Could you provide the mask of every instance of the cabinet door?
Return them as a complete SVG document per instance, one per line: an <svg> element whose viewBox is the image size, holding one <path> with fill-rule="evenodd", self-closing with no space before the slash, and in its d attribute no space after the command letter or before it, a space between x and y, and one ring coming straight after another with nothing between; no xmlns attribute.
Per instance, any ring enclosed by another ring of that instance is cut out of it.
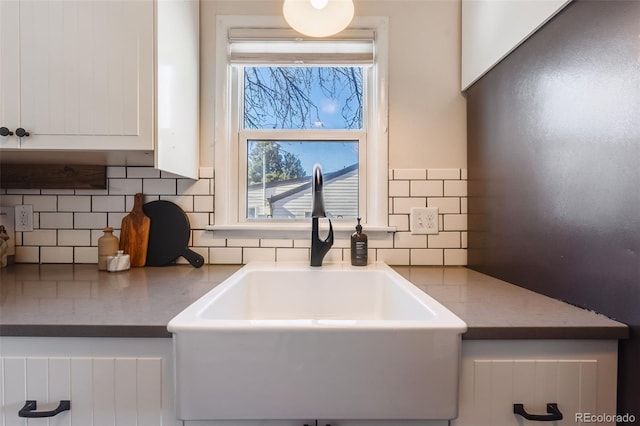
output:
<svg viewBox="0 0 640 426"><path fill-rule="evenodd" d="M105 425L121 426L136 425L153 425L172 424L168 420L163 423L162 410L162 358L102 358L68 357L57 358L31 357L0 357L0 419L4 420L3 426L25 425L25 419L19 417L18 412L27 400L37 400L39 410L53 410L60 400L71 400L71 410L59 414L49 420L49 425L82 426ZM42 419L28 419L27 424L44 424Z"/></svg>
<svg viewBox="0 0 640 426"><path fill-rule="evenodd" d="M20 69L19 58L19 2L12 0L7 1L0 1L0 127L5 127L14 133L19 121L19 73ZM14 136L0 136L0 148L18 148L18 137Z"/></svg>
<svg viewBox="0 0 640 426"><path fill-rule="evenodd" d="M584 424L579 420L584 413L598 414L615 413L617 361L616 342L581 341L472 341L463 343L463 353L460 389L459 417L451 422L451 426L519 426L530 423L535 424L514 413L514 404L522 404L528 414L547 415L547 404L555 403L563 416L562 421L553 421L554 426ZM614 423L597 423L602 425Z"/></svg>
<svg viewBox="0 0 640 426"><path fill-rule="evenodd" d="M20 125L31 134L20 141L22 149L69 149L82 150L105 149L114 150L153 149L153 0L12 0L8 2L19 4L20 54L20 79L13 84L19 84L19 97Z"/></svg>

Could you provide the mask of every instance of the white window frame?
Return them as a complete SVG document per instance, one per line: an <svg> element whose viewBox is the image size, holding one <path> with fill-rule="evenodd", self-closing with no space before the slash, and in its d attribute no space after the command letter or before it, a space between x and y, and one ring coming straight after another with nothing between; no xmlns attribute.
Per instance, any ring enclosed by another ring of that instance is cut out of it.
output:
<svg viewBox="0 0 640 426"><path fill-rule="evenodd" d="M265 16L254 16L218 15L216 22L215 112L214 164L215 168L215 224L206 228L210 230L230 232L249 232L254 236L262 231L292 234L309 231L309 223L283 220L266 221L246 220L246 196L246 177L243 172L242 162L246 162L246 138L258 133L252 130L240 132L240 115L238 98L240 87L237 73L229 62L227 36L230 28L287 28L283 17ZM366 114L363 121L367 125L359 156L360 201L359 208L364 220L363 225L368 232L384 231L389 232L395 230L388 226L388 55L388 17L355 17L351 28L365 28L375 30L374 64L369 75ZM355 135L362 131L335 131L335 138L361 139ZM337 231L353 229L353 220L339 221L333 225ZM270 139L283 138L296 138L287 131L269 131ZM311 136L310 131L305 130L306 140ZM328 139L325 131L320 138Z"/></svg>

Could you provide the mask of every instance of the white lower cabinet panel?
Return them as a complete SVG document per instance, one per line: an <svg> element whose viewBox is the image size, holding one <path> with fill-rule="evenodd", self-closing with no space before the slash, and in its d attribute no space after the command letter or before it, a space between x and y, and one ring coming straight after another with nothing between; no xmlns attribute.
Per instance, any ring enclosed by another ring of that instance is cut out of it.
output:
<svg viewBox="0 0 640 426"><path fill-rule="evenodd" d="M599 414L616 414L617 341L536 341L464 341L463 346L459 414L458 418L451 422L452 426L517 426L540 423L529 421L514 413L514 404L522 404L527 414L548 416L547 404L556 404L564 419L546 423L557 425L581 425L582 413ZM612 423L596 423L604 425Z"/></svg>
<svg viewBox="0 0 640 426"><path fill-rule="evenodd" d="M177 425L173 411L172 381L170 371L171 339L132 339L2 338L0 358L0 425L7 426L43 425L54 426L142 426ZM47 418L22 418L17 414L27 400L35 400L37 404L36 412L54 410L62 400L70 401L71 409Z"/></svg>

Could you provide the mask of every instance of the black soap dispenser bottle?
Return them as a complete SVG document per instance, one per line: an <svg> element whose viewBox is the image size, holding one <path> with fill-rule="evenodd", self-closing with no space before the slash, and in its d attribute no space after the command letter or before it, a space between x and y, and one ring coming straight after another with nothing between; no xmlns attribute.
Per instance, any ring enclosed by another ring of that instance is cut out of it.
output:
<svg viewBox="0 0 640 426"><path fill-rule="evenodd" d="M368 262L368 238L366 234L362 232L362 227L360 223L361 218L357 218L358 223L356 227L356 232L351 235L351 264L355 266L366 266Z"/></svg>

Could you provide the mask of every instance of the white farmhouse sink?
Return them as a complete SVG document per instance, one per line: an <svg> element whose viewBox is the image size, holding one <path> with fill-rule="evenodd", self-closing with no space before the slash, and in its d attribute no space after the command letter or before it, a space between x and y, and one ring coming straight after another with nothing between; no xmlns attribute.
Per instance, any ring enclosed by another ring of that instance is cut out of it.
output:
<svg viewBox="0 0 640 426"><path fill-rule="evenodd" d="M295 419L318 418L349 419L449 419L457 416L459 358L462 333L466 331L465 323L386 265L380 263L361 268L339 263L313 267L297 263L254 263L244 267L171 320L167 329L173 333L176 374L176 398L178 418L186 420L227 419Z"/></svg>

